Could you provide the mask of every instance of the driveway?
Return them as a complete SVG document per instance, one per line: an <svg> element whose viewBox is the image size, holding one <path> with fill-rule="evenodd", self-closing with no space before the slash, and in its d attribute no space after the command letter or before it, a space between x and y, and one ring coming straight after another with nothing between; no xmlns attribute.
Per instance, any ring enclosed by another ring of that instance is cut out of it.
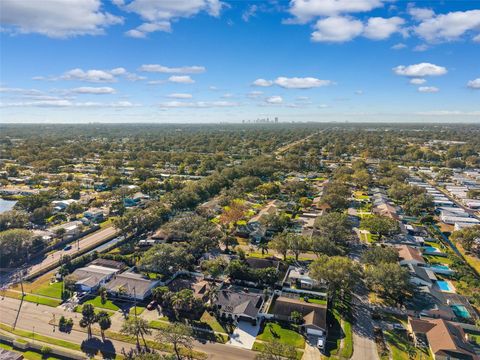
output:
<svg viewBox="0 0 480 360"><path fill-rule="evenodd" d="M233 346L240 347L246 349L252 349L255 340L261 326L257 323L254 327L251 323L244 321L239 321L237 327L230 336L230 340L226 343Z"/></svg>
<svg viewBox="0 0 480 360"><path fill-rule="evenodd" d="M319 350L315 345L317 342L318 338L316 337L308 337L307 342L306 340L304 352L302 358L302 360L317 360L322 358Z"/></svg>

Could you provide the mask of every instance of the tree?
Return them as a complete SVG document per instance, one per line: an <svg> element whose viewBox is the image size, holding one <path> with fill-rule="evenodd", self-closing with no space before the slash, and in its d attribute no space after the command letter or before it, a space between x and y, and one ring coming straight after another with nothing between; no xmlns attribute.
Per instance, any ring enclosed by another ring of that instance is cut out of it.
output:
<svg viewBox="0 0 480 360"><path fill-rule="evenodd" d="M392 235L399 232L399 226L397 221L385 216L375 215L361 220L361 227L367 229L371 232L376 234L378 237L379 242L382 237L388 235Z"/></svg>
<svg viewBox="0 0 480 360"><path fill-rule="evenodd" d="M261 242L257 244L257 249L258 247L261 251L262 255L265 255L263 254L268 253L269 245L270 244L266 241L261 241Z"/></svg>
<svg viewBox="0 0 480 360"><path fill-rule="evenodd" d="M298 258L301 253L307 250L308 250L308 242L306 238L300 235L294 234L289 234L287 235L288 245L289 250L294 256L296 261L298 261Z"/></svg>
<svg viewBox="0 0 480 360"><path fill-rule="evenodd" d="M223 258L219 257L211 260L206 260L201 263L201 268L203 273L206 275L210 276L212 278L213 282L220 276L224 273L228 265L228 264Z"/></svg>
<svg viewBox="0 0 480 360"><path fill-rule="evenodd" d="M310 276L315 280L320 282L324 281L327 283L329 296L334 299L339 294L342 296L350 291L360 278L360 267L347 257L336 256L330 257L323 255L311 263L310 268Z"/></svg>
<svg viewBox="0 0 480 360"><path fill-rule="evenodd" d="M177 270L187 268L193 263L194 259L193 255L187 251L185 247L179 245L167 244L159 244L155 245L145 252L138 263L138 266L142 269L159 273L163 275L167 275L175 273Z"/></svg>
<svg viewBox="0 0 480 360"><path fill-rule="evenodd" d="M123 334L132 338L136 340L137 349L141 349L139 338L141 337L143 341L145 348L148 349L148 346L145 339L144 335L150 335L151 331L148 322L144 318L136 317L131 317L125 320L120 331Z"/></svg>
<svg viewBox="0 0 480 360"><path fill-rule="evenodd" d="M14 267L20 264L24 264L30 256L41 250L45 246L45 242L41 238L33 236L32 232L24 229L11 229L0 232L0 267Z"/></svg>
<svg viewBox="0 0 480 360"><path fill-rule="evenodd" d="M398 252L395 248L387 247L374 246L365 251L362 255L361 260L363 263L373 265L381 263L394 263L398 262Z"/></svg>
<svg viewBox="0 0 480 360"><path fill-rule="evenodd" d="M172 294L171 299L171 304L177 318L179 318L180 313L192 315L198 313L201 308L202 308L202 304L200 300L195 297L192 290L188 289L183 289L179 291Z"/></svg>
<svg viewBox="0 0 480 360"><path fill-rule="evenodd" d="M161 328L158 333L156 337L159 342L163 343L172 344L176 359L180 360L184 358L183 354L187 353L188 354L190 353L193 347L193 342L194 340L192 328L182 323L173 323Z"/></svg>
<svg viewBox="0 0 480 360"><path fill-rule="evenodd" d="M111 326L111 321L110 317L108 313L104 311L100 311L97 315L97 321L100 327L102 340L105 341L105 331L109 329Z"/></svg>
<svg viewBox="0 0 480 360"><path fill-rule="evenodd" d="M398 263L379 263L381 264L367 266L365 273L366 282L370 289L378 293L386 299L392 301L396 304L404 301L402 301L411 289L410 276L407 269L403 268Z"/></svg>
<svg viewBox="0 0 480 360"><path fill-rule="evenodd" d="M328 213L321 216L316 220L314 225L318 230L321 236L330 241L340 245L344 245L347 242L351 235L351 224L348 218L348 215L336 212Z"/></svg>
<svg viewBox="0 0 480 360"><path fill-rule="evenodd" d="M322 201L330 206L332 210L337 211L342 211L348 207L349 203L350 190L348 186L340 182L335 181L328 184L324 189L322 196Z"/></svg>
<svg viewBox="0 0 480 360"><path fill-rule="evenodd" d="M264 342L260 354L256 355L255 359L258 360L292 360L297 359L297 353L295 347L291 345L280 342L276 339L270 342Z"/></svg>
<svg viewBox="0 0 480 360"><path fill-rule="evenodd" d="M290 314L290 319L297 325L302 323L303 321L303 314L298 311L292 311Z"/></svg>
<svg viewBox="0 0 480 360"><path fill-rule="evenodd" d="M220 242L225 246L225 251L229 252L229 247L230 245L234 245L236 242L236 238L233 236L229 234L226 234L220 238Z"/></svg>
<svg viewBox="0 0 480 360"><path fill-rule="evenodd" d="M89 340L92 336L92 332L91 327L97 320L94 307L92 304L84 304L82 308L82 318L79 323L81 327L85 328L86 326L87 330L88 338Z"/></svg>
<svg viewBox="0 0 480 360"><path fill-rule="evenodd" d="M286 257L290 247L288 234L285 232L278 234L269 242L269 247L273 250L282 255L284 260L286 260Z"/></svg>
<svg viewBox="0 0 480 360"><path fill-rule="evenodd" d="M99 295L101 299L101 303L104 304L106 303L107 299L107 290L104 286L100 286L98 290L98 295Z"/></svg>
<svg viewBox="0 0 480 360"><path fill-rule="evenodd" d="M27 225L28 221L28 215L26 212L14 210L9 210L11 211L6 211L0 214L0 231L4 231L8 229L17 228L23 228Z"/></svg>
<svg viewBox="0 0 480 360"><path fill-rule="evenodd" d="M168 299L169 301L170 293L169 288L166 286L161 286L154 288L152 291L152 296L155 301L160 304L164 304Z"/></svg>
<svg viewBox="0 0 480 360"><path fill-rule="evenodd" d="M338 255L342 255L344 251L341 247L334 242L325 237L320 235L321 236L312 236L309 241L310 243L310 249L319 257L323 255L332 256Z"/></svg>
<svg viewBox="0 0 480 360"><path fill-rule="evenodd" d="M455 241L459 241L466 251L471 251L475 244L478 239L480 239L480 225L476 225L469 227L456 231L454 231L451 236L451 239Z"/></svg>

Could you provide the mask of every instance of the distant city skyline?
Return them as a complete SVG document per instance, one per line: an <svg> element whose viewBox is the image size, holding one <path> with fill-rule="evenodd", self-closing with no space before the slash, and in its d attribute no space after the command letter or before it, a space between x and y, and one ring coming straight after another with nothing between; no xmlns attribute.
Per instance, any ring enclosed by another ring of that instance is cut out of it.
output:
<svg viewBox="0 0 480 360"><path fill-rule="evenodd" d="M88 123L92 122L151 123L238 123L278 117L279 122L480 122L480 1L321 0L253 1L187 0L183 1L113 0L109 1L91 0L74 1L58 0L0 0L1 57L0 70L0 123Z"/></svg>

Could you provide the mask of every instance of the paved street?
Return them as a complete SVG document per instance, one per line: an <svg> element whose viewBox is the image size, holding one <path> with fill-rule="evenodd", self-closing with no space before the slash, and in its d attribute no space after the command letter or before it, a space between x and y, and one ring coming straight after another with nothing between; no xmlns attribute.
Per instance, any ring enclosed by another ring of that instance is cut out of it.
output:
<svg viewBox="0 0 480 360"><path fill-rule="evenodd" d="M59 329L53 330L53 326L49 324L54 316L57 321L61 315L68 317L72 317L77 324L81 317L81 314L68 312L60 308L54 308L42 305L38 305L31 303L9 298L4 298L0 303L1 312L0 321L5 324L12 325L16 322L17 328L32 331L34 325L36 333L80 344L86 339L86 332L74 330L69 334L58 331ZM256 352L222 344L207 342L203 343L195 340L194 345L195 350L201 351L209 354L209 359L235 360L246 359L254 359ZM95 341L95 346L103 347L103 349L115 349L118 354L122 348L131 348L135 346L129 343L113 340L111 341L107 339L106 343L102 345L100 341ZM112 319L112 330L116 332L120 329L122 320L121 316L115 315ZM21 307L21 310L17 320L17 312Z"/></svg>
<svg viewBox="0 0 480 360"><path fill-rule="evenodd" d="M31 267L27 269L27 274L32 275L39 272L48 267L54 264L58 263L62 256L67 255L74 257L80 251L86 248L90 248L100 244L107 240L115 235L117 231L114 227L111 226L95 232L80 239L79 244L79 249L77 246L77 242L72 243L72 249L65 251L62 249L51 254L44 258L42 261L32 265Z"/></svg>
<svg viewBox="0 0 480 360"><path fill-rule="evenodd" d="M353 308L352 310L354 318L353 329L353 333L354 351L351 360L377 360L378 356L374 339L373 325L367 294L357 295L356 293L353 298Z"/></svg>

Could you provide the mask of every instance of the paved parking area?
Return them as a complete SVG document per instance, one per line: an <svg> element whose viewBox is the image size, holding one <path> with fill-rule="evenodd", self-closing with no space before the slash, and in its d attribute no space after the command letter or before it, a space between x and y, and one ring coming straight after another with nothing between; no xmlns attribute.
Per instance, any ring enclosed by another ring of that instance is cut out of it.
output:
<svg viewBox="0 0 480 360"><path fill-rule="evenodd" d="M239 321L238 325L234 331L230 336L230 340L226 343L233 346L240 347L246 349L252 349L254 343L259 331L260 327L258 323L254 327L251 323L244 321Z"/></svg>

